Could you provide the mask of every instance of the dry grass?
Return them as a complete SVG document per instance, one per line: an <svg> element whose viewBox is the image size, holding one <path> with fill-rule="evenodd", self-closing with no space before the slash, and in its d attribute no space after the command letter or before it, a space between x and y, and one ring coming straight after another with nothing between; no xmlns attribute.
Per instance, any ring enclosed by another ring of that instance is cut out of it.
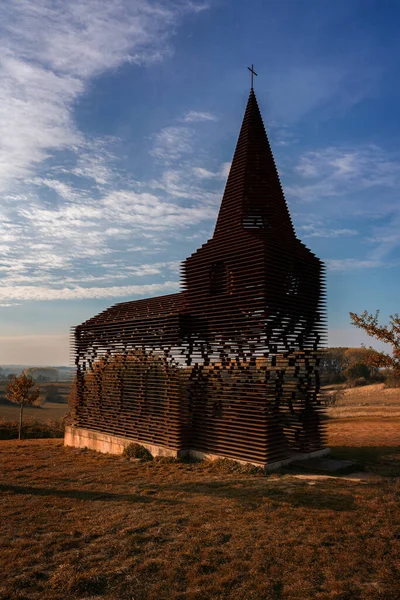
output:
<svg viewBox="0 0 400 600"><path fill-rule="evenodd" d="M400 417L400 388L385 388L384 383L380 384L375 384L359 387L343 389L344 393L343 398L339 400L335 406L327 409L328 415L333 418L358 417L377 417L396 418ZM343 386L327 386L327 389L339 388Z"/></svg>
<svg viewBox="0 0 400 600"><path fill-rule="evenodd" d="M392 477L400 474L398 433L400 422L383 426L374 420L350 422L329 423L330 441L336 455L355 453L368 469L392 475L358 484L338 478L311 482L295 479L290 473L265 476L253 469L234 466L228 462L208 463L183 463L161 460L139 463L88 451L65 449L59 440L0 441L0 497L1 501L0 542L0 600L84 598L118 600L203 600L238 599L398 600L400 596L400 538L399 479Z"/></svg>
<svg viewBox="0 0 400 600"><path fill-rule="evenodd" d="M32 419L45 422L51 419L62 419L70 410L69 404L57 403L45 403L44 405L38 408L34 407L24 407L24 419ZM9 420L15 420L19 418L19 414L20 408L18 404L12 405L4 405L0 404L0 419Z"/></svg>

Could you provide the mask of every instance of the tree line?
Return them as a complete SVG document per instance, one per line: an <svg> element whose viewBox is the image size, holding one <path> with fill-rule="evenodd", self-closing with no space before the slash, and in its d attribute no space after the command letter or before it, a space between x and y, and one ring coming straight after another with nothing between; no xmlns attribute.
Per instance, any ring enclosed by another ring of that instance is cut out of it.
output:
<svg viewBox="0 0 400 600"><path fill-rule="evenodd" d="M388 386L400 386L400 318L398 314L391 315L388 325L379 323L379 309L374 315L365 311L360 315L350 312L350 318L353 325L363 330L371 337L388 345L388 351L378 351L370 347L352 348L342 347L328 348L323 355L321 362L321 376L322 384L330 384L347 382L360 385L371 382L385 381Z"/></svg>

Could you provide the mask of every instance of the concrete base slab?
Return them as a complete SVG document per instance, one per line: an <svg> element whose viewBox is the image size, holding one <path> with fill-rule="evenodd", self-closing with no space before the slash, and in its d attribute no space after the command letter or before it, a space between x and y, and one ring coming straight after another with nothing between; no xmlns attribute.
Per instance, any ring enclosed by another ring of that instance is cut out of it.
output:
<svg viewBox="0 0 400 600"><path fill-rule="evenodd" d="M162 456L178 458L182 458L186 456L199 460L212 460L228 459L243 464L249 464L263 468L266 471L271 471L292 463L326 456L330 452L329 448L307 453L294 452L288 457L279 461L268 463L254 462L200 451L191 449L183 450L177 450L152 444L131 438L120 436L72 426L67 426L65 430L64 445L79 448L85 448L104 453L115 454L122 454L125 448L132 443L137 443L141 445L151 453L153 457Z"/></svg>
<svg viewBox="0 0 400 600"><path fill-rule="evenodd" d="M374 482L381 481L382 477L373 473L363 472L356 472L346 475L305 474L296 474L289 476L312 484L319 481L336 480L342 480L356 482Z"/></svg>
<svg viewBox="0 0 400 600"><path fill-rule="evenodd" d="M153 456L162 456L178 458L185 456L188 451L181 451L156 445L138 440L121 436L109 434L88 429L71 426L65 427L64 445L79 448L86 448L103 453L116 454L122 454L125 448L133 443L139 444L146 448Z"/></svg>
<svg viewBox="0 0 400 600"><path fill-rule="evenodd" d="M294 452L287 458L280 461L264 464L264 470L268 471L277 469L287 465L299 462L303 463L311 459L318 459L327 455L331 452L331 448L325 448L312 452L306 453Z"/></svg>
<svg viewBox="0 0 400 600"><path fill-rule="evenodd" d="M291 464L294 466L297 466L310 471L314 471L326 473L333 473L342 471L346 471L350 469L354 469L356 462L351 460L337 460L331 459L311 458L307 458L309 459L299 462L295 461Z"/></svg>

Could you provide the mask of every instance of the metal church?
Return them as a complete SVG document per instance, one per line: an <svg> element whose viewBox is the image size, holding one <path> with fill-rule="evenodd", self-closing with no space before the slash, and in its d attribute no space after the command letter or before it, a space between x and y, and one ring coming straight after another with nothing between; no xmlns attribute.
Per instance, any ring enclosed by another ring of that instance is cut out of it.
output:
<svg viewBox="0 0 400 600"><path fill-rule="evenodd" d="M199 457L224 457L270 467L296 458L325 453L325 440L320 411L318 365L324 330L324 267L320 260L296 237L254 91L252 86L213 236L182 263L183 292L160 297L117 304L74 328L74 346L77 374L76 399L73 408L73 423L66 431L65 444L118 453L129 443L138 442L155 454L179 456L189 454Z"/></svg>

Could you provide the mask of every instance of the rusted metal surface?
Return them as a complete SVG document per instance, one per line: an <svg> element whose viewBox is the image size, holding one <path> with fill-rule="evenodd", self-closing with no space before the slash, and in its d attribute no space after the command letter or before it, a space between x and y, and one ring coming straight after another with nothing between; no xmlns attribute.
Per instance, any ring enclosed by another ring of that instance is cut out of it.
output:
<svg viewBox="0 0 400 600"><path fill-rule="evenodd" d="M183 292L162 297L117 304L74 329L74 346L78 385L74 425L180 450L190 449L261 463L283 459L292 451L308 452L324 448L325 438L320 412L318 363L324 332L324 267L320 260L296 238L255 96L251 91L213 237L182 264Z"/></svg>

